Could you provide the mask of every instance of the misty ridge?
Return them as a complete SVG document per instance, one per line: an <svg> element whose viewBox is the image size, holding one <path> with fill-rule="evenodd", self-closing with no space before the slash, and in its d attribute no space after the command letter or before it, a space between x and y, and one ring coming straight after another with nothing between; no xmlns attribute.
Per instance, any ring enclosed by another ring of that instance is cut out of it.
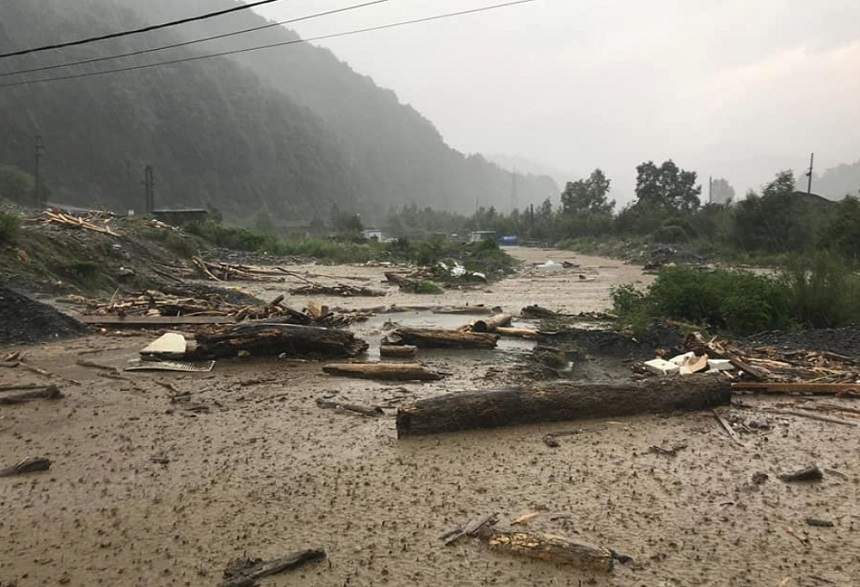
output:
<svg viewBox="0 0 860 587"><path fill-rule="evenodd" d="M42 172L53 201L82 206L99 206L122 211L143 208L143 169L148 164L154 168L157 206L217 208L233 221L247 223L262 211L281 222L326 218L333 204L372 219L381 218L389 207L412 203L465 213L481 206L510 206L513 181L522 206L559 194L559 187L553 178L522 173L516 177L480 155L466 155L448 146L430 121L368 78L356 72L329 51L306 43L287 48L50 84L5 88L0 95L0 163L31 170L34 135L42 135L46 148ZM76 3L74 11L62 0L16 1L4 5L0 28L0 47L21 47L92 35L94 31L122 30L236 5L232 0L199 0L138 2L131 0L88 0ZM27 55L2 65L2 72L144 49L266 24L266 19L248 10L224 17L142 35L65 49L61 59L51 54ZM299 38L295 33L281 26L246 35L110 62L110 66L129 66ZM105 69L104 62L75 68L74 73Z"/></svg>

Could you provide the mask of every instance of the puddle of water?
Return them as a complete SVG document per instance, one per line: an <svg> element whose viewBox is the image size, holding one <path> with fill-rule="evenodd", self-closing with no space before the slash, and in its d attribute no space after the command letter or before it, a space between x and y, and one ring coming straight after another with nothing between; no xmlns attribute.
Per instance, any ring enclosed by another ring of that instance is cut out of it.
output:
<svg viewBox="0 0 860 587"><path fill-rule="evenodd" d="M357 335L369 343L368 359L379 360L379 346L382 339L398 326L403 327L447 329L455 329L487 316L476 314L438 314L428 311L412 311L408 312L375 315L365 322L354 324L351 328ZM536 345L536 341L514 337L501 337L495 350L490 351L474 349L455 350L447 349L421 349L420 354L424 356L431 355L435 358L451 357L468 358L486 358L488 353L529 353ZM533 325L525 322L514 321L512 325L516 327L533 327Z"/></svg>

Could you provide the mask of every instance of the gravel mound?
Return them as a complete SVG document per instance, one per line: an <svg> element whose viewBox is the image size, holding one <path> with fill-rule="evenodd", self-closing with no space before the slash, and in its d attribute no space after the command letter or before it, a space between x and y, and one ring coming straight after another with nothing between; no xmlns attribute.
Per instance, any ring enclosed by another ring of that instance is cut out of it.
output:
<svg viewBox="0 0 860 587"><path fill-rule="evenodd" d="M840 328L791 331L770 331L757 334L747 338L744 342L751 346L773 346L785 350L798 350L827 351L853 357L860 357L860 326L849 326Z"/></svg>
<svg viewBox="0 0 860 587"><path fill-rule="evenodd" d="M83 335L89 331L87 326L75 319L62 313L51 307L7 288L0 286L0 344L25 344Z"/></svg>

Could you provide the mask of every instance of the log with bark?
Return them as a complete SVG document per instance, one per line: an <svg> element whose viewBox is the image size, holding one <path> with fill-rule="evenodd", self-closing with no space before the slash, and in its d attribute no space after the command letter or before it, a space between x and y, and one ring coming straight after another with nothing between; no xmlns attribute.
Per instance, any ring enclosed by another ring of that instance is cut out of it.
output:
<svg viewBox="0 0 860 587"><path fill-rule="evenodd" d="M480 333L495 332L497 328L501 327L510 326L513 316L510 314L500 313L489 317L475 321L471 326L471 331Z"/></svg>
<svg viewBox="0 0 860 587"><path fill-rule="evenodd" d="M220 328L211 332L197 335L197 346L189 358L202 359L210 359L222 357L234 357L241 351L246 351L253 356L306 355L333 357L355 357L365 352L368 347L367 343L349 331L272 322L246 323Z"/></svg>
<svg viewBox="0 0 860 587"><path fill-rule="evenodd" d="M497 327L493 332L501 336L518 337L518 338L533 339L539 337L541 333L536 330L526 328L512 327Z"/></svg>
<svg viewBox="0 0 860 587"><path fill-rule="evenodd" d="M229 564L224 572L224 580L220 583L220 587L252 587L258 585L260 579L295 569L309 562L323 561L326 557L326 552L321 549L310 549L292 553L280 558L269 561L263 561L259 559L250 559L244 558L233 561Z"/></svg>
<svg viewBox="0 0 860 587"><path fill-rule="evenodd" d="M23 459L14 465L0 469L0 477L6 477L31 473L49 470L52 463L50 459L39 457L28 457Z"/></svg>
<svg viewBox="0 0 860 587"><path fill-rule="evenodd" d="M364 406L356 404L328 400L320 398L315 401L320 408L329 409L333 409L343 411L351 412L370 417L376 417L383 416L384 412L380 406Z"/></svg>
<svg viewBox="0 0 860 587"><path fill-rule="evenodd" d="M815 383L793 382L785 383L777 382L745 383L734 383L731 388L741 391L748 391L769 394L795 394L850 397L860 397L860 384L844 383Z"/></svg>
<svg viewBox="0 0 860 587"><path fill-rule="evenodd" d="M330 375L368 379L398 381L436 381L442 379L442 375L429 369L418 363L342 363L326 365L322 370Z"/></svg>
<svg viewBox="0 0 860 587"><path fill-rule="evenodd" d="M455 330L408 328L401 328L396 330L386 338L385 344L396 345L408 345L420 348L479 348L486 349L495 348L499 337L494 334L484 333L466 332Z"/></svg>
<svg viewBox="0 0 860 587"><path fill-rule="evenodd" d="M380 357L401 358L413 358L417 353L417 347L406 345L380 345Z"/></svg>
<svg viewBox="0 0 860 587"><path fill-rule="evenodd" d="M475 519L462 527L448 532L441 537L447 546L463 537L475 537L487 543L492 549L502 552L562 564L573 565L587 570L609 572L614 568L615 561L630 562L630 557L616 553L612 549L541 532L525 531L497 527L498 516L494 514Z"/></svg>
<svg viewBox="0 0 860 587"><path fill-rule="evenodd" d="M26 391L21 393L0 395L0 405L14 405L39 400L57 400L65 397L56 385L48 385L46 386L33 386L31 391Z"/></svg>
<svg viewBox="0 0 860 587"><path fill-rule="evenodd" d="M728 383L711 376L694 376L681 379L663 379L639 382L615 383L553 383L526 389L457 392L421 400L399 408L396 417L398 437L546 422L594 418L627 416L645 413L659 413L679 410L694 411L730 404L731 392Z"/></svg>
<svg viewBox="0 0 860 587"><path fill-rule="evenodd" d="M613 570L615 561L618 557L611 549L546 533L499 528L487 525L477 531L476 536L488 544L494 550L560 564L572 565L589 570L608 572Z"/></svg>

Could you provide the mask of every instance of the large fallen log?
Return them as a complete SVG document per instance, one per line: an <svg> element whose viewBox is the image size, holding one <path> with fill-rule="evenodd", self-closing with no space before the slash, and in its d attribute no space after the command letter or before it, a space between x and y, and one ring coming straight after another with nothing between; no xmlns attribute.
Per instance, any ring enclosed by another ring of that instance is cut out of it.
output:
<svg viewBox="0 0 860 587"><path fill-rule="evenodd" d="M64 397L59 388L55 385L39 386L33 391L28 391L21 393L4 395L0 395L0 405L14 405L39 400L57 400Z"/></svg>
<svg viewBox="0 0 860 587"><path fill-rule="evenodd" d="M729 384L711 376L691 376L680 379L664 379L641 382L613 383L553 383L528 389L458 392L425 399L400 407L397 412L396 422L398 437L515 425L592 418L628 416L643 413L657 413L681 410L693 411L729 404L731 395Z"/></svg>
<svg viewBox="0 0 860 587"><path fill-rule="evenodd" d="M509 326L513 318L512 314L499 313L484 319L477 320L472 324L471 329L474 332L482 333L491 332L495 332L497 328L502 327Z"/></svg>
<svg viewBox="0 0 860 587"><path fill-rule="evenodd" d="M324 372L332 375L367 379L405 381L434 381L442 379L442 375L425 367L418 363L342 363L328 365L322 368Z"/></svg>
<svg viewBox="0 0 860 587"><path fill-rule="evenodd" d="M484 333L466 332L455 330L407 328L401 328L396 330L386 338L386 344L399 345L408 345L423 348L495 348L499 337L493 334Z"/></svg>
<svg viewBox="0 0 860 587"><path fill-rule="evenodd" d="M316 355L330 357L355 357L365 352L368 347L367 343L349 331L298 325L263 322L261 323L245 323L221 328L209 333L198 334L196 348L189 358L209 359L235 356L241 351L246 351L254 356L300 355Z"/></svg>

